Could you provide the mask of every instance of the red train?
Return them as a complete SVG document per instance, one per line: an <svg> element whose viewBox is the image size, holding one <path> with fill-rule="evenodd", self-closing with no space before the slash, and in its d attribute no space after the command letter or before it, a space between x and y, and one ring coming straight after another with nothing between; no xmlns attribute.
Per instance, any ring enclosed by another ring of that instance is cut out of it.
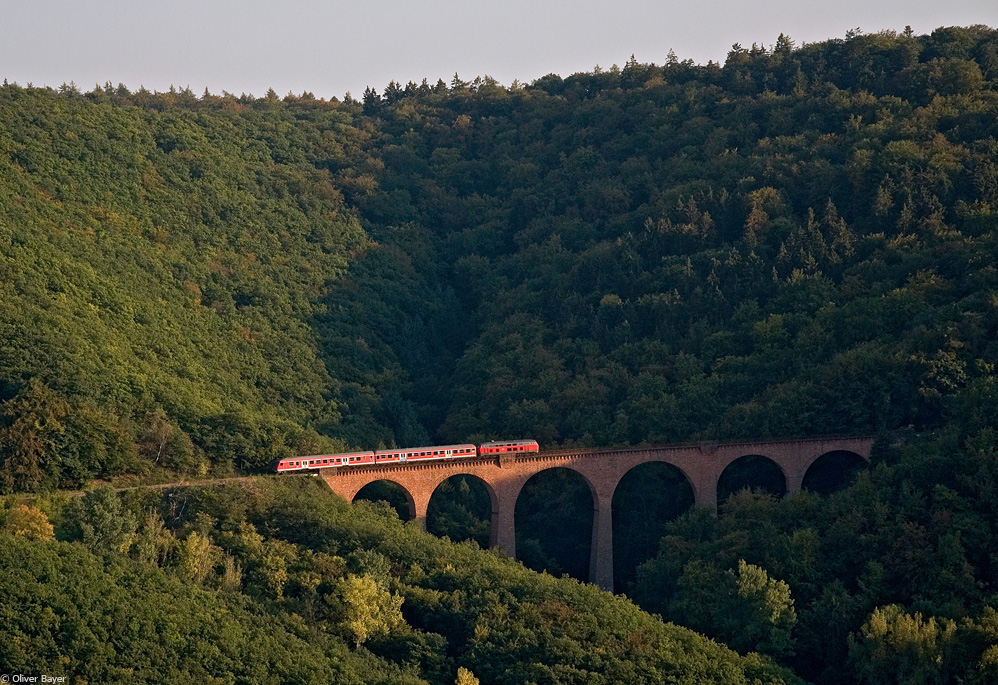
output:
<svg viewBox="0 0 998 685"><path fill-rule="evenodd" d="M337 467L395 463L426 460L458 459L507 453L526 453L539 451L539 446L536 440L489 441L476 447L474 444L465 444L354 452L322 455L301 456L279 460L276 469L278 473L292 471Z"/></svg>

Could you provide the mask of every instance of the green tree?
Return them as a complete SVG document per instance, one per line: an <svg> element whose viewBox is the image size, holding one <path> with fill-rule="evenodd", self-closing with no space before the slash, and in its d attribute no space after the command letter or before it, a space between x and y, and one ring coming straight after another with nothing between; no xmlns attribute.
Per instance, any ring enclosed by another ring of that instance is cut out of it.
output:
<svg viewBox="0 0 998 685"><path fill-rule="evenodd" d="M343 613L342 624L357 648L369 639L388 634L405 623L400 610L404 597L392 593L379 585L372 576L349 574L339 582L338 587Z"/></svg>
<svg viewBox="0 0 998 685"><path fill-rule="evenodd" d="M457 676L455 681L455 685L479 685L479 679L469 670L464 667L458 667Z"/></svg>
<svg viewBox="0 0 998 685"><path fill-rule="evenodd" d="M0 405L0 488L5 492L37 490L44 485L50 487L56 486L59 465L57 454L65 432L65 421L70 412L70 405L37 379L32 378L13 399Z"/></svg>
<svg viewBox="0 0 998 685"><path fill-rule="evenodd" d="M178 544L177 550L177 563L181 573L188 579L198 585L203 584L215 570L216 565L222 561L221 550L213 544L210 538L195 531L191 531L187 537Z"/></svg>
<svg viewBox="0 0 998 685"><path fill-rule="evenodd" d="M167 529L161 517L154 512L148 512L138 531L133 548L136 556L140 561L157 565L161 567L165 566L170 554L176 543L173 533Z"/></svg>
<svg viewBox="0 0 998 685"><path fill-rule="evenodd" d="M740 652L758 651L779 658L786 658L795 654L792 634L797 618L789 586L785 582L770 578L766 570L739 559L737 568L722 572L714 565L695 560L687 564L679 580L679 589L670 610L680 622L715 636Z"/></svg>
<svg viewBox="0 0 998 685"><path fill-rule="evenodd" d="M899 605L888 605L874 610L857 634L849 638L849 653L850 663L863 682L872 685L931 685L951 682L952 675L949 657L956 633L956 624L949 619L924 618L920 612L909 614Z"/></svg>
<svg viewBox="0 0 998 685"><path fill-rule="evenodd" d="M27 505L21 504L8 511L4 521L3 530L11 534L25 537L32 540L46 541L54 539L54 529L46 514L39 509Z"/></svg>
<svg viewBox="0 0 998 685"><path fill-rule="evenodd" d="M84 544L95 553L101 555L119 554L128 550L134 539L137 526L133 514L123 507L115 490L111 486L105 485L87 493L67 507L68 514L74 518Z"/></svg>

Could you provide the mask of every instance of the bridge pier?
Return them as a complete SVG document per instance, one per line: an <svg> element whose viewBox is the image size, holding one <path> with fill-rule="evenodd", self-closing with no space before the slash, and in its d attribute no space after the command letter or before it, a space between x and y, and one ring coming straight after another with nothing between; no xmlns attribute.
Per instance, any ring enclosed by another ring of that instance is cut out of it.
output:
<svg viewBox="0 0 998 685"><path fill-rule="evenodd" d="M785 473L786 482L788 495L793 495L799 493L802 489L803 478L805 477L806 469L795 469Z"/></svg>
<svg viewBox="0 0 998 685"><path fill-rule="evenodd" d="M612 483L609 491L594 487L592 491L594 508L592 532L590 567L590 582L609 592L613 592L613 550L612 527L612 496L616 483Z"/></svg>
<svg viewBox="0 0 998 685"><path fill-rule="evenodd" d="M510 496L505 493L497 493L497 502L494 506L491 522L490 537L490 547L501 549L507 556L516 559L515 512L516 495Z"/></svg>
<svg viewBox="0 0 998 685"><path fill-rule="evenodd" d="M718 513L718 485L719 479L717 475L713 473L708 473L697 479L697 481L692 483L694 491L694 505L697 506L707 507L716 517Z"/></svg>
<svg viewBox="0 0 998 685"><path fill-rule="evenodd" d="M427 520L429 497L419 497L413 496L409 503L410 507L410 519L417 521L424 532L427 530Z"/></svg>

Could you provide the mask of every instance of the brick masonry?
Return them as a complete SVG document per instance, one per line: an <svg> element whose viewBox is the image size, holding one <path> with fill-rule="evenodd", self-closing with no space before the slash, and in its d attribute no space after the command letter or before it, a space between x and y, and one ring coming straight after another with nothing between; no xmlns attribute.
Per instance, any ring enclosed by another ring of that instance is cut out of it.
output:
<svg viewBox="0 0 998 685"><path fill-rule="evenodd" d="M669 463L681 470L693 489L696 504L717 510L717 483L725 468L741 457L759 455L768 458L782 469L788 494L799 492L808 469L823 455L838 451L851 452L869 461L873 439L868 437L849 437L706 443L660 447L587 449L550 451L515 457L510 456L365 467L323 469L320 474L333 492L351 501L364 486L378 480L387 480L401 485L408 499L411 517L425 524L428 505L433 492L445 480L456 475L474 475L486 485L492 505L491 543L515 558L514 507L524 483L538 473L551 468L567 468L577 472L585 479L592 493L594 509L590 570L590 581L609 591L613 588L612 518L612 497L618 483L625 474L638 465L651 462Z"/></svg>

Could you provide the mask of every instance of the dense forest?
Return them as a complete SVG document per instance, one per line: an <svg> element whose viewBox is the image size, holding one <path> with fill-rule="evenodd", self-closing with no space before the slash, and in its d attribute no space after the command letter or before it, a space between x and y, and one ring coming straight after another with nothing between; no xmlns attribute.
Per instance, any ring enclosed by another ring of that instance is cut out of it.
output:
<svg viewBox="0 0 998 685"><path fill-rule="evenodd" d="M671 54L662 65L637 62L505 87L488 77L369 88L362 99L163 93L107 85L90 90L0 86L0 492L10 494L4 527L16 529L18 494L118 481L267 471L277 457L342 449L532 437L546 446L651 444L690 440L849 433L878 435L873 464L838 485L784 498L747 474L748 492L732 486L717 518L695 508L683 478L664 468L624 482L614 505L618 588L641 607L753 656L709 658L719 682L785 678L771 660L816 683L983 683L998 680L998 269L998 30L978 27L864 34L799 46L782 34L773 46L733 46L723 64L698 65ZM604 667L573 660L582 627L558 624L549 643L536 643L540 628L511 619L506 635L481 638L461 610L429 610L432 571L417 542L377 542L351 533L339 505L269 525L266 517L303 496L281 490L237 511L176 493L204 518L169 511L170 501L125 501L168 541L158 553L140 551L140 526L102 558L80 522L93 513L43 500L61 543L0 538L9 559L35 560L68 587L83 573L93 587L159 588L170 611L184 612L186 547L219 548L198 581L213 612L226 612L246 642L212 647L230 656L245 652L259 614L283 637L260 659L307 653L318 669L374 669L398 679L505 681L499 664L544 664L505 682L586 682ZM683 650L658 622L597 593L521 605L515 564L479 572L491 555L440 541L440 555L469 555L439 581L491 622L525 611L541 622L594 602L647 629L586 628L615 643L621 669L657 668ZM584 577L592 502L570 473L557 472L531 482L517 511L521 560L532 568ZM474 480L457 480L432 502L429 529L456 540L487 541L488 509ZM318 616L316 588L342 599L349 583L376 597L404 597L383 644L350 638L342 602ZM288 565L321 553L336 558L294 567L321 580L276 592L233 536L242 524L256 526ZM79 656L37 625L0 641L0 663ZM16 583L3 590L15 602L82 602ZM395 544L377 571L350 557ZM582 593L570 580L544 579L556 593ZM315 515L320 537L303 539ZM196 656L175 667L194 675ZM86 626L111 610L95 606Z"/></svg>
<svg viewBox="0 0 998 685"><path fill-rule="evenodd" d="M40 508L22 505L9 508L0 538L0 663L7 673L71 674L79 683L189 682L332 683L407 685L497 683L617 683L710 682L740 684L795 685L801 681L766 657L739 654L691 631L661 622L627 600L574 581L535 573L500 555L438 539L399 521L387 507L348 505L311 478L258 479L242 486L133 491L122 499L107 485L72 501L56 500L47 504L56 526Z"/></svg>

